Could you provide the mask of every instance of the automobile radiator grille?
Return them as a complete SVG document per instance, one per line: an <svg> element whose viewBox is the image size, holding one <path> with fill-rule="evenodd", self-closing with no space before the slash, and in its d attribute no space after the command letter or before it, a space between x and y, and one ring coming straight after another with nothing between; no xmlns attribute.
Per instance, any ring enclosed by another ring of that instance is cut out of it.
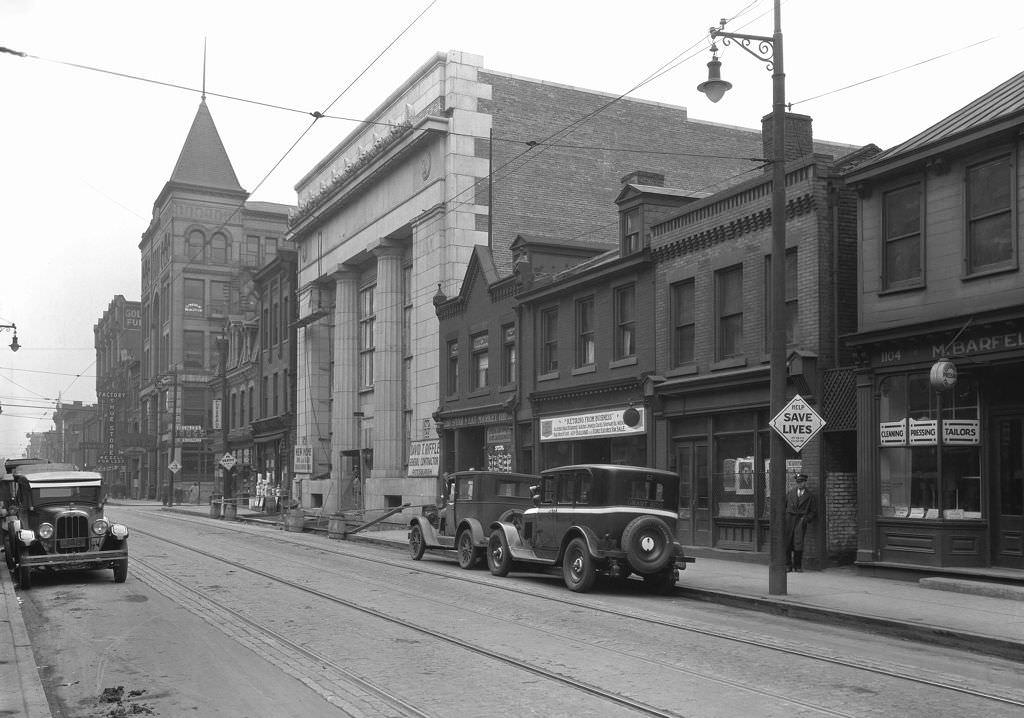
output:
<svg viewBox="0 0 1024 718"><path fill-rule="evenodd" d="M67 553L88 551L89 531L88 518L80 515L58 517L55 528L56 546L59 552Z"/></svg>

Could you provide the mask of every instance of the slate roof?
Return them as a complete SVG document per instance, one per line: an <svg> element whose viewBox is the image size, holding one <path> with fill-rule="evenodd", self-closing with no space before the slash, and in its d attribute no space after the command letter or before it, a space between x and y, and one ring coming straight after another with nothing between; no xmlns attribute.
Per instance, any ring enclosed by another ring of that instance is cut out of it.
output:
<svg viewBox="0 0 1024 718"><path fill-rule="evenodd" d="M239 183L204 98L199 107L170 179L170 182L193 185L216 189L244 191Z"/></svg>

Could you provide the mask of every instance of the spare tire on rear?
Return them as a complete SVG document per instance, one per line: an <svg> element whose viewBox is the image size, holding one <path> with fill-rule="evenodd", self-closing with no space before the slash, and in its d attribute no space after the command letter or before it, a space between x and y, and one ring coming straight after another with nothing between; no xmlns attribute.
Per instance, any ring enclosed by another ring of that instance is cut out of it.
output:
<svg viewBox="0 0 1024 718"><path fill-rule="evenodd" d="M635 572L641 574L657 573L667 566L672 559L673 536L665 522L654 516L641 516L632 520L623 531L621 542L631 569Z"/></svg>

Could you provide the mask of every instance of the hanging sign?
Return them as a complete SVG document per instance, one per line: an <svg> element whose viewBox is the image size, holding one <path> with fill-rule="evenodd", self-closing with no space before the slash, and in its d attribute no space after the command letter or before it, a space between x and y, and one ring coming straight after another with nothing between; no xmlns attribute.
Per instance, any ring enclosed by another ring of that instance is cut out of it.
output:
<svg viewBox="0 0 1024 718"><path fill-rule="evenodd" d="M908 443L912 446L933 446L938 444L938 422L935 420L916 420L911 417L908 421Z"/></svg>
<svg viewBox="0 0 1024 718"><path fill-rule="evenodd" d="M979 420L943 420L942 425L942 436L943 444L950 445L980 445L980 425Z"/></svg>
<svg viewBox="0 0 1024 718"><path fill-rule="evenodd" d="M826 422L800 395L795 395L789 402L770 422L771 427L785 440L794 451L798 452L819 432Z"/></svg>
<svg viewBox="0 0 1024 718"><path fill-rule="evenodd" d="M884 422L879 423L879 440L881 446L905 446L907 442L907 419L902 419L898 421Z"/></svg>

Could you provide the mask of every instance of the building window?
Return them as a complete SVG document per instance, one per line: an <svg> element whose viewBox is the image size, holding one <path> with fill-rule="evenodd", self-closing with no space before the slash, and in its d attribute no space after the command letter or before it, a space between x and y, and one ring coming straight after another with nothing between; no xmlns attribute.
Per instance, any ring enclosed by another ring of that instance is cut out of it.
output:
<svg viewBox="0 0 1024 718"><path fill-rule="evenodd" d="M254 267L259 265L259 250L260 240L258 236L247 236L242 245L241 252L241 261L243 265Z"/></svg>
<svg viewBox="0 0 1024 718"><path fill-rule="evenodd" d="M201 331L183 331L183 359L185 368L194 369L200 369L204 368L204 348L205 334Z"/></svg>
<svg viewBox="0 0 1024 718"><path fill-rule="evenodd" d="M359 316L360 386L365 387L371 387L374 381L373 364L375 344L374 335L375 322L374 293L375 287L372 285L359 291Z"/></svg>
<svg viewBox="0 0 1024 718"><path fill-rule="evenodd" d="M184 295L183 299L184 303L183 309L186 314L192 314L203 315L205 311L205 287L204 280L200 279L185 278L184 281Z"/></svg>
<svg viewBox="0 0 1024 718"><path fill-rule="evenodd" d="M230 396L229 428L235 428L239 426L238 419L238 397L236 392L232 392Z"/></svg>
<svg viewBox="0 0 1024 718"><path fill-rule="evenodd" d="M229 310L230 292L230 284L227 282L212 280L210 282L210 295L209 306L210 314L223 316L228 314Z"/></svg>
<svg viewBox="0 0 1024 718"><path fill-rule="evenodd" d="M274 298L271 313L271 346L275 346L279 343L280 339L279 329L280 325L280 305L275 296ZM276 292L276 286L271 289Z"/></svg>
<svg viewBox="0 0 1024 718"><path fill-rule="evenodd" d="M596 360L595 355L596 351L594 325L594 299L592 296L576 301L576 367L592 366Z"/></svg>
<svg viewBox="0 0 1024 718"><path fill-rule="evenodd" d="M192 230L188 235L186 242L186 260L194 264L202 264L205 260L205 239L203 233L198 230Z"/></svg>
<svg viewBox="0 0 1024 718"><path fill-rule="evenodd" d="M273 416L278 416L280 407L279 402L279 375L276 371L272 377L272 404Z"/></svg>
<svg viewBox="0 0 1024 718"><path fill-rule="evenodd" d="M799 344L799 309L797 287L798 282L797 263L797 248L791 248L785 252L785 292L786 324L786 344L791 347ZM769 351L771 346L772 320L772 256L767 255L765 265L765 298L764 302L765 312L765 351Z"/></svg>
<svg viewBox="0 0 1024 718"><path fill-rule="evenodd" d="M488 387L489 352L488 354L488 333L482 333L471 337L473 372L473 377L474 389L482 389Z"/></svg>
<svg viewBox="0 0 1024 718"><path fill-rule="evenodd" d="M881 516L914 519L978 519L983 517L983 510L979 444L964 443L963 435L973 431L975 437L980 432L977 383L973 376L961 374L954 389L939 396L931 387L928 372L889 375L879 382L879 439L882 445L879 449L880 486L878 511ZM952 439L938 440L948 432Z"/></svg>
<svg viewBox="0 0 1024 718"><path fill-rule="evenodd" d="M621 253L623 256L635 253L641 249L640 234L640 208L634 208L623 213L621 221Z"/></svg>
<svg viewBox="0 0 1024 718"><path fill-rule="evenodd" d="M510 385L516 382L517 368L517 360L516 331L515 326L510 324L502 326L502 385Z"/></svg>
<svg viewBox="0 0 1024 718"><path fill-rule="evenodd" d="M542 311L540 315L541 357L540 366L542 373L558 372L558 312L557 308L549 308Z"/></svg>
<svg viewBox="0 0 1024 718"><path fill-rule="evenodd" d="M615 326L614 359L618 360L635 356L636 351L635 342L636 323L635 290L635 285L628 285L614 289L614 318Z"/></svg>
<svg viewBox="0 0 1024 718"><path fill-rule="evenodd" d="M1013 266L1016 251L1013 211L1013 183L1015 174L1009 154L968 168L967 175L967 263L969 273Z"/></svg>
<svg viewBox="0 0 1024 718"><path fill-rule="evenodd" d="M671 285L671 329L672 333L671 344L671 366L676 367L693 362L695 358L695 344L694 279L689 279Z"/></svg>
<svg viewBox="0 0 1024 718"><path fill-rule="evenodd" d="M261 418L267 418L269 415L269 402L270 398L269 385L269 377L263 375L261 385Z"/></svg>
<svg viewBox="0 0 1024 718"><path fill-rule="evenodd" d="M248 414L249 424L256 420L255 413L255 391L254 386L250 386L248 393L249 397L248 406Z"/></svg>
<svg viewBox="0 0 1024 718"><path fill-rule="evenodd" d="M921 285L923 278L923 244L921 231L922 221L922 194L920 182L888 192L883 195L883 220L884 248L883 285L885 289L894 289Z"/></svg>
<svg viewBox="0 0 1024 718"><path fill-rule="evenodd" d="M742 265L738 265L716 273L717 356L718 360L742 355L743 325Z"/></svg>
<svg viewBox="0 0 1024 718"><path fill-rule="evenodd" d="M447 348L447 371L446 375L447 383L447 394L450 396L457 394L459 386L458 340L448 341Z"/></svg>
<svg viewBox="0 0 1024 718"><path fill-rule="evenodd" d="M228 248L227 239L225 235L218 232L212 236L210 244L210 262L223 264L228 262Z"/></svg>

